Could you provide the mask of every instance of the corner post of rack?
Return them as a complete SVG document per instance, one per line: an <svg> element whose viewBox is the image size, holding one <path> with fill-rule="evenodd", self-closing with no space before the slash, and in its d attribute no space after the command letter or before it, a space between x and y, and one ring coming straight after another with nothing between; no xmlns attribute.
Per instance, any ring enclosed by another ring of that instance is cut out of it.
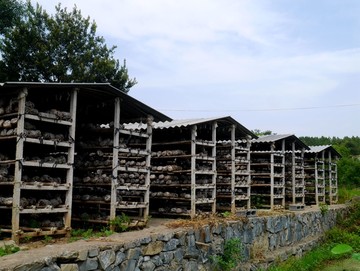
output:
<svg viewBox="0 0 360 271"><path fill-rule="evenodd" d="M27 88L23 88L19 93L18 98L18 113L17 132L15 162L14 182L13 193L12 219L12 240L19 244L20 238L19 234L20 230L20 220L19 216L20 212L20 196L21 198L20 192L22 177L22 165L24 146L24 139L23 135L24 131L25 106L26 98L28 92Z"/></svg>
<svg viewBox="0 0 360 271"><path fill-rule="evenodd" d="M191 208L190 212L191 218L194 218L196 214L196 145L197 131L197 127L198 126L194 125L191 128Z"/></svg>
<svg viewBox="0 0 360 271"><path fill-rule="evenodd" d="M216 144L217 136L216 138L217 133L217 129L218 125L216 121L214 121L212 127L212 141L213 145L212 150L212 156L214 160L213 159L212 166L212 183L213 187L212 192L212 201L213 199L212 208L212 213L216 213L216 180L217 176L216 161Z"/></svg>
<svg viewBox="0 0 360 271"><path fill-rule="evenodd" d="M74 165L75 145L75 141L73 141L69 148L67 160L69 165L71 166L66 172L66 182L68 189L66 192L65 205L68 206L68 211L64 215L64 225L67 230L66 236L70 238L71 231L70 233L71 225L72 212L73 190ZM69 111L71 116L71 120L72 124L69 128L69 139L75 140L76 123L77 101L77 96L79 89L76 88L71 91L70 103L70 107Z"/></svg>
<svg viewBox="0 0 360 271"><path fill-rule="evenodd" d="M147 171L146 174L145 185L147 188L145 192L144 199L144 201L146 205L146 207L144 211L144 222L145 220L145 223L149 216L150 200L150 179L151 157L152 137L153 129L152 131L153 123L153 117L149 115L147 118L147 131L146 150L147 153L146 158L146 167Z"/></svg>
<svg viewBox="0 0 360 271"><path fill-rule="evenodd" d="M120 123L120 98L116 97L114 101L114 120L113 143L113 150L112 173L111 187L110 214L110 222L115 219L116 215L116 205L118 200L117 197L117 186L118 182L117 177L118 177L119 153L119 145ZM111 230L114 230L114 226L111 222L110 225Z"/></svg>

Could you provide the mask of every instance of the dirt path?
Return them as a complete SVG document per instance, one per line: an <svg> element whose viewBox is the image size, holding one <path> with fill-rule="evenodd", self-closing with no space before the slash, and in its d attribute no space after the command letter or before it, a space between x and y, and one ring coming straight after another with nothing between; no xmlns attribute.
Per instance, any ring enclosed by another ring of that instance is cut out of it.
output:
<svg viewBox="0 0 360 271"><path fill-rule="evenodd" d="M0 258L0 271L5 270L11 270L16 267L35 262L58 257L61 256L74 254L76 252L87 250L99 247L108 247L116 245L122 246L122 244L153 235L164 234L172 232L177 230L169 228L165 224L173 220L170 219L162 219L152 218L147 227L141 230L121 233L116 233L108 237L103 237L87 240L81 240L69 243L63 238L54 240L54 243L45 245L44 243L40 242L37 244L26 244L21 247L29 250L22 250L14 254L4 256Z"/></svg>

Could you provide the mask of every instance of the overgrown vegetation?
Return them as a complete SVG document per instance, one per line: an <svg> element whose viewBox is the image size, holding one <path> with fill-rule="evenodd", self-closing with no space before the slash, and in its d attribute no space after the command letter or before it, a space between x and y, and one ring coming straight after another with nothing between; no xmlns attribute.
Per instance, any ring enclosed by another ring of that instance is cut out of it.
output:
<svg viewBox="0 0 360 271"><path fill-rule="evenodd" d="M110 221L110 225L113 226L115 231L118 232L123 232L127 230L128 230L131 220L126 214L122 213L120 216L116 216L115 219L114 219Z"/></svg>
<svg viewBox="0 0 360 271"><path fill-rule="evenodd" d="M19 251L20 249L19 247L12 245L5 245L2 247L0 247L0 257L15 253Z"/></svg>
<svg viewBox="0 0 360 271"><path fill-rule="evenodd" d="M269 270L274 271L289 271L298 270L305 271L324 270L326 266L342 259L348 259L353 258L352 261L357 259L357 256L360 251L360 201L353 203L350 208L349 216L344 219L339 220L338 225L326 233L324 242L313 250L305 254L302 258L298 259L294 257L276 266L272 266ZM337 247L351 247L352 250L342 254L334 254L331 250L339 244L343 245ZM341 270L348 270L346 269L338 269ZM358 264L360 267L360 260Z"/></svg>
<svg viewBox="0 0 360 271"><path fill-rule="evenodd" d="M82 239L87 239L103 237L107 237L114 233L114 232L109 229L107 228L109 227L104 227L99 230L100 231L95 231L92 229L73 229L71 232L70 242L76 241Z"/></svg>
<svg viewBox="0 0 360 271"><path fill-rule="evenodd" d="M348 189L358 188L360 185L360 137L357 136L340 138L336 137L310 137L306 136L304 137L299 137L304 143L310 146L319 145L331 145L341 154L342 158L337 162L338 168L338 177L339 187L345 187ZM342 196L339 200L343 200Z"/></svg>
<svg viewBox="0 0 360 271"><path fill-rule="evenodd" d="M243 247L240 239L238 238L233 238L226 241L225 241L223 254L219 255L212 256L209 258L213 261L214 270L223 271L229 271L234 270L234 268L238 267L243 257Z"/></svg>

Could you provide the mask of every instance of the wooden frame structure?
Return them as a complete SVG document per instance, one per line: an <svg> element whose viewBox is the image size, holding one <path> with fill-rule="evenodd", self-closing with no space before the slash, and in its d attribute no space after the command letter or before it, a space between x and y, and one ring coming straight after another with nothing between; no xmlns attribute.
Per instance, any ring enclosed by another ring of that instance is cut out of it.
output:
<svg viewBox="0 0 360 271"><path fill-rule="evenodd" d="M285 208L287 204L304 204L304 182L302 156L297 155L298 150L302 154L304 150L309 148L294 135L270 135L261 137L252 141L251 150L251 171L252 180L251 187L252 205L255 207L270 209Z"/></svg>
<svg viewBox="0 0 360 271"><path fill-rule="evenodd" d="M310 146L310 150L306 151L304 156L305 170L306 203L316 205L329 203L330 204L336 204L338 199L337 184L337 164L333 161L340 158L342 156L330 145L323 145L321 146Z"/></svg>
<svg viewBox="0 0 360 271"><path fill-rule="evenodd" d="M226 204L226 210L236 210L236 202L245 202L244 207L248 208L250 204L249 167L249 139L245 138L250 135L255 137L251 132L230 117L215 118L184 120L175 120L171 122L153 123L153 137L151 181L151 215L184 216L194 217L201 212L215 212L224 209L217 204L221 202ZM246 180L244 184L235 184L236 176L245 176ZM226 153L226 159L221 159L218 151L222 148ZM241 174L236 168L241 162L246 167ZM226 163L225 170L219 173L219 163ZM139 125L134 123L124 126L130 129ZM228 183L223 183L223 176L230 177ZM245 157L242 161L231 158L237 156ZM220 188L226 189L227 194L221 194ZM241 137L244 141L237 141L235 137ZM241 189L245 189L244 193L238 193ZM245 149L239 146L245 144Z"/></svg>
<svg viewBox="0 0 360 271"><path fill-rule="evenodd" d="M46 83L9 82L0 85L0 214L3 218L0 224L0 232L10 234L17 243L24 237L45 236L70 233L72 221L81 216L79 206L88 206L92 202L99 214L105 209L109 210L102 223L107 225L114 214L131 210L138 210L142 218L147 217L149 212L149 195L151 140L151 119L149 119L147 132L143 133L127 130L122 127L121 121L147 120L150 114L158 121L171 119L154 110L108 84ZM101 120L101 131L95 127L93 136L106 137L110 134L110 139L105 145L107 152L100 148L93 148L91 153L105 160L111 159L109 175L103 174L101 168L92 172L110 182L109 194L99 198L98 191L102 191L107 184L94 182L86 184L88 189L95 191L95 199L79 197L79 180L78 173L81 166L80 156L84 151L84 146L94 143L85 141L88 131L83 125ZM132 186L119 184L119 172L141 174L143 183ZM125 190L143 191L141 195L135 195L139 201L123 200L118 196ZM138 137L144 141L144 151L130 146L126 148L122 142L126 139L136 142ZM132 165L140 164L138 159L142 159L141 168L124 164L130 161ZM84 215L80 221L89 222L88 215ZM115 191L116 198L112 196L111 191ZM109 105L115 109L109 111ZM75 139L75 134L81 136ZM113 142L121 143L115 146Z"/></svg>
<svg viewBox="0 0 360 271"><path fill-rule="evenodd" d="M251 209L251 202L250 198L251 192L250 151L251 139L256 136L247 130L238 129L237 125L233 124L230 129L231 135L231 140L220 140L217 144L217 181L216 185L217 195L217 212L230 211L235 214L237 211L243 209Z"/></svg>
<svg viewBox="0 0 360 271"><path fill-rule="evenodd" d="M6 136L1 136L0 141L2 153L15 153L15 157L7 161L1 160L0 164L8 166L13 175L8 171L8 182L0 182L3 188L2 199L7 195L7 201L12 201L11 207L0 206L0 209L11 208L11 228L8 224L1 227L1 232L11 232L12 239L18 243L20 238L61 234L69 234L71 228L73 175L75 126L76 120L77 88L71 88L64 91L50 91L46 93L42 90L23 87L7 88L2 94L2 102L9 109L0 116L5 122L11 118L13 124L12 128L13 134L9 126ZM3 125L2 132L7 129ZM13 187L11 195L9 187ZM52 108L48 106L55 106L58 108ZM5 217L3 221L9 222Z"/></svg>

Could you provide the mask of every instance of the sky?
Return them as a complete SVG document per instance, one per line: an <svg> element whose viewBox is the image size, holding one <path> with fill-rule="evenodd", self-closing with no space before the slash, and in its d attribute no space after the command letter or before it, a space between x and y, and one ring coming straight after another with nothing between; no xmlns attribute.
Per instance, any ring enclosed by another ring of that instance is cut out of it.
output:
<svg viewBox="0 0 360 271"><path fill-rule="evenodd" d="M97 34L104 37L107 45L117 45L114 57L121 61L125 59L130 77L137 79L138 83L128 94L174 119L230 116L249 129L269 130L278 134L294 134L298 136L360 136L360 1L356 0L167 0L63 0L61 6L71 8L76 4L84 17L90 16L97 24ZM59 0L38 0L39 4L51 14Z"/></svg>

